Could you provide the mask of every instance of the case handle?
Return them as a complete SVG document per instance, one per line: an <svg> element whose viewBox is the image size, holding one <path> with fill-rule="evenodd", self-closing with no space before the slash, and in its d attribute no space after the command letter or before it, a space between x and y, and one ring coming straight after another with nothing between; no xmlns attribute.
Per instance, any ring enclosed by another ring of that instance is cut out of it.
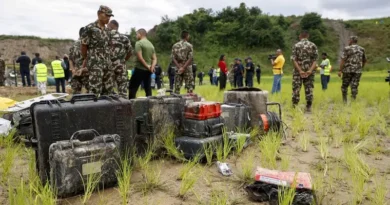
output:
<svg viewBox="0 0 390 205"><path fill-rule="evenodd" d="M100 135L96 130L92 129L88 129L86 130L81 130L77 131L71 136L70 141L72 148L73 149L74 149L74 145L73 141L74 139L78 139L79 136L92 135L94 136L94 138L98 136L100 136Z"/></svg>
<svg viewBox="0 0 390 205"><path fill-rule="evenodd" d="M76 101L91 100L92 100L96 102L98 99L96 95L94 94L76 94L78 95L74 95L71 99L70 101L73 105Z"/></svg>
<svg viewBox="0 0 390 205"><path fill-rule="evenodd" d="M274 105L278 106L279 112L279 118L281 122L282 120L282 114L281 107L280 103L272 102L268 102L266 103L267 109L268 112L268 106L273 106Z"/></svg>

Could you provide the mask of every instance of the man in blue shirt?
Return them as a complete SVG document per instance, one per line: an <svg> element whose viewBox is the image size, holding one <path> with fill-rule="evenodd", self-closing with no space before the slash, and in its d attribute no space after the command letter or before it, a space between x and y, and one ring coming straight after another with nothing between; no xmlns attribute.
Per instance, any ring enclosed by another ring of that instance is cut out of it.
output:
<svg viewBox="0 0 390 205"><path fill-rule="evenodd" d="M244 67L241 62L241 59L237 58L235 59L234 70L234 87L243 87L243 81Z"/></svg>
<svg viewBox="0 0 390 205"><path fill-rule="evenodd" d="M30 71L29 66L31 62L31 60L26 54L23 50L21 53L21 56L15 62L20 64L20 72L21 74L23 87L27 86L26 85L25 76L27 79L27 84L30 88L31 84Z"/></svg>

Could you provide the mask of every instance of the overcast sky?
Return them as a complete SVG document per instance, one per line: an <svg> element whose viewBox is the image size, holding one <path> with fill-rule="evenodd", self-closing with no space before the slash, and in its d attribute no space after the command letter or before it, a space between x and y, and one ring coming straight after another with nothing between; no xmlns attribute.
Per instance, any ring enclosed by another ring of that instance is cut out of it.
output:
<svg viewBox="0 0 390 205"><path fill-rule="evenodd" d="M116 19L120 24L120 31L123 32L129 31L131 27L151 29L152 27L160 22L163 15L168 15L171 19L191 12L198 7L211 8L215 11L218 11L225 7L230 6L236 7L244 0L136 0L112 0L108 1L96 0L0 0L0 6L1 10L0 23L1 27L0 34L25 35L30 35L55 38L69 38L76 39L78 36L78 31L80 27L96 20L97 17L96 12L100 4L108 5L112 9ZM318 12L324 17L336 19L349 19L372 18L388 16L390 13L390 0L274 0L270 1L258 0L248 0L244 2L249 6L258 6L265 13L276 15L282 14L285 15L301 15L307 12Z"/></svg>

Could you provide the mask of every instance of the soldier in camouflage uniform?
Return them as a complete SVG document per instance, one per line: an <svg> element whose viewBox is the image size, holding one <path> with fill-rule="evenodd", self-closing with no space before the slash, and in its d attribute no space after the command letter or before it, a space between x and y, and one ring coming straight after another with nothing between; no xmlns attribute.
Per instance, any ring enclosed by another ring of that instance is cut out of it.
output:
<svg viewBox="0 0 390 205"><path fill-rule="evenodd" d="M175 78L175 87L174 92L178 94L180 94L180 90L184 79L185 82L185 89L186 87L188 93L192 93L192 92L194 88L194 82L192 70L193 51L193 47L188 41L190 36L188 32L186 31L182 31L181 36L182 40L172 46L172 59L177 68Z"/></svg>
<svg viewBox="0 0 390 205"><path fill-rule="evenodd" d="M0 86L5 86L5 62L0 53Z"/></svg>
<svg viewBox="0 0 390 205"><path fill-rule="evenodd" d="M360 80L362 74L362 70L366 63L366 57L364 48L357 45L358 38L355 36L351 36L350 39L349 46L345 47L342 54L342 60L340 64L339 77L342 77L342 88L341 86L343 100L346 104L347 100L348 87L351 86L351 90L352 98L355 100L358 93L358 88Z"/></svg>
<svg viewBox="0 0 390 205"><path fill-rule="evenodd" d="M123 97L123 98L127 98L128 80L127 81L128 76L126 68L126 61L131 57L132 53L132 48L130 40L124 35L118 32L119 24L116 20L111 20L107 27L111 30L110 35L112 49L111 54L111 61L114 72L114 80L117 86L119 95Z"/></svg>
<svg viewBox="0 0 390 205"><path fill-rule="evenodd" d="M110 40L109 31L106 25L109 21L111 16L113 16L112 11L109 7L101 5L98 11L98 20L85 26L85 29L81 37L81 53L84 59L82 67L88 69L89 75L89 92L98 95L105 95L113 93L113 72L111 64L110 49Z"/></svg>
<svg viewBox="0 0 390 205"><path fill-rule="evenodd" d="M299 103L300 99L300 91L303 83L305 89L305 94L307 103L306 108L306 112L311 112L311 108L313 100L313 96L314 82L315 74L316 62L318 58L318 51L316 45L308 40L310 34L306 31L302 31L300 35L300 41L292 47L292 57L294 64L293 80L292 84L293 90L292 98L293 108Z"/></svg>
<svg viewBox="0 0 390 205"><path fill-rule="evenodd" d="M88 93L89 91L89 77L87 68L82 68L83 60L84 60L81 55L81 35L84 31L84 27L82 27L79 32L80 38L74 44L70 49L69 52L70 70L72 73L71 86L73 95L74 94L81 94L82 88L85 87Z"/></svg>

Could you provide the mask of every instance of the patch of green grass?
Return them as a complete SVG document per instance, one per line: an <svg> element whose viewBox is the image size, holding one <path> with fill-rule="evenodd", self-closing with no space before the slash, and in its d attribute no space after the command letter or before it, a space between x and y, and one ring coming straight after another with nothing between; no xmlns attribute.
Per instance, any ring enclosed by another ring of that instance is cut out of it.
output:
<svg viewBox="0 0 390 205"><path fill-rule="evenodd" d="M175 158L180 161L185 161L184 154L177 149L175 142L175 134L173 129L171 127L169 130L168 128L167 134L162 138L163 144L163 145L169 156L171 156Z"/></svg>
<svg viewBox="0 0 390 205"><path fill-rule="evenodd" d="M83 176L81 176L83 182L84 190L84 194L82 197L82 203L85 205L92 195L92 194L96 189L99 183L102 176L102 174L100 173L91 173L93 174L89 174L86 178L86 180L85 181Z"/></svg>
<svg viewBox="0 0 390 205"><path fill-rule="evenodd" d="M178 180L183 180L184 177L189 173L190 173L193 168L195 168L195 167L199 162L200 158L200 154L196 154L198 155L195 155L193 159L188 161L180 170L179 173Z"/></svg>
<svg viewBox="0 0 390 205"><path fill-rule="evenodd" d="M280 147L281 139L278 133L269 133L268 135L264 136L262 140L259 143L259 147L261 154L261 158L262 164L266 167L274 169L276 169L276 158L278 154L278 151Z"/></svg>
<svg viewBox="0 0 390 205"><path fill-rule="evenodd" d="M237 176L238 176L240 182L245 184L249 184L253 183L254 179L254 177L253 173L254 167L255 153L253 152L249 152L251 153L246 154L244 159L243 159L241 163L240 170Z"/></svg>
<svg viewBox="0 0 390 205"><path fill-rule="evenodd" d="M12 144L8 144L6 148L5 149L5 154L4 154L0 156L1 178L3 183L5 183L9 176L11 170L13 166L15 158L17 155L20 149L20 148L18 145L14 146Z"/></svg>
<svg viewBox="0 0 390 205"><path fill-rule="evenodd" d="M165 188L161 178L161 167L156 165L155 166L149 165L147 165L143 170L143 178L144 180L142 186L140 187L143 193L149 193L154 191L155 190L162 190Z"/></svg>
<svg viewBox="0 0 390 205"><path fill-rule="evenodd" d="M127 157L130 155L126 154L121 158L120 164L120 168L117 172L116 174L118 182L118 188L120 195L122 199L122 204L125 205L128 203L129 198L130 186L130 182L132 174L131 158Z"/></svg>
<svg viewBox="0 0 390 205"><path fill-rule="evenodd" d="M203 147L205 153L206 163L207 166L211 166L212 164L213 157L215 152L215 147L217 147L213 144L208 144L204 145L204 149Z"/></svg>
<svg viewBox="0 0 390 205"><path fill-rule="evenodd" d="M184 199L187 195L189 191L192 191L195 184L198 179L198 176L193 172L189 172L185 174L185 175L182 179L180 186L179 193L179 197Z"/></svg>

